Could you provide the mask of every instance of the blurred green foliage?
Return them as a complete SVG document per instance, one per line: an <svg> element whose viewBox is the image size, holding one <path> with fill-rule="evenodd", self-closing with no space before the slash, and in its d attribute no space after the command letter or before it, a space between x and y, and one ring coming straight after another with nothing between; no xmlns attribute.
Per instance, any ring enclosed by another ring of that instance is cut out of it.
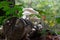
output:
<svg viewBox="0 0 60 40"><path fill-rule="evenodd" d="M22 0L16 0L16 4L25 4L23 5L24 9L26 7L31 7L39 12L39 13L42 17L43 15L46 16L46 20L51 21L49 20L53 20L58 21L54 19L56 19L55 16L60 16L60 0L33 0L35 1L31 0L24 0L26 1ZM41 17L40 16L40 18L41 18Z"/></svg>
<svg viewBox="0 0 60 40"><path fill-rule="evenodd" d="M13 3L11 2L3 1L1 2L0 3L0 10L2 7L2 10L6 12L5 15L1 16L0 17L0 25L2 25L5 19L6 19L13 16L21 17L22 15L22 7L18 5L13 5Z"/></svg>
<svg viewBox="0 0 60 40"><path fill-rule="evenodd" d="M60 32L57 32L58 35L60 35Z"/></svg>
<svg viewBox="0 0 60 40"><path fill-rule="evenodd" d="M56 17L57 23L59 23L60 25L60 17Z"/></svg>

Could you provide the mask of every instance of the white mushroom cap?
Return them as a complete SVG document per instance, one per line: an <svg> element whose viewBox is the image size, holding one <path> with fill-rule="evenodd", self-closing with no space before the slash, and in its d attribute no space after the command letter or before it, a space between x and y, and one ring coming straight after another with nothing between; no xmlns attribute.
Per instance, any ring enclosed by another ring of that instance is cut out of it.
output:
<svg viewBox="0 0 60 40"><path fill-rule="evenodd" d="M29 10L33 10L33 8L24 8L23 11Z"/></svg>
<svg viewBox="0 0 60 40"><path fill-rule="evenodd" d="M33 14L37 14L39 13L32 8L25 8L24 7L23 12L24 10L23 15L29 15Z"/></svg>
<svg viewBox="0 0 60 40"><path fill-rule="evenodd" d="M39 29L43 28L41 24L38 24L39 28Z"/></svg>
<svg viewBox="0 0 60 40"><path fill-rule="evenodd" d="M1 31L3 28L3 24L0 28Z"/></svg>
<svg viewBox="0 0 60 40"><path fill-rule="evenodd" d="M33 28L32 28L33 31L37 30Z"/></svg>
<svg viewBox="0 0 60 40"><path fill-rule="evenodd" d="M31 15L31 12L27 11L25 11L24 10L23 15Z"/></svg>

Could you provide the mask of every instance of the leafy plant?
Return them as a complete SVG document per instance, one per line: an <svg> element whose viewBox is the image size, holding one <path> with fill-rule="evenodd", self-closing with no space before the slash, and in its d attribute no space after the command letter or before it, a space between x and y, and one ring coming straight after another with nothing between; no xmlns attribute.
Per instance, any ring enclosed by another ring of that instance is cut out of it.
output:
<svg viewBox="0 0 60 40"><path fill-rule="evenodd" d="M5 19L6 19L12 16L21 17L22 15L22 6L15 5L14 6L12 2L3 1L1 2L0 3L0 9L1 9L6 12L5 15L1 16L0 17L0 25L2 25ZM1 14L1 13L0 12L0 14Z"/></svg>

